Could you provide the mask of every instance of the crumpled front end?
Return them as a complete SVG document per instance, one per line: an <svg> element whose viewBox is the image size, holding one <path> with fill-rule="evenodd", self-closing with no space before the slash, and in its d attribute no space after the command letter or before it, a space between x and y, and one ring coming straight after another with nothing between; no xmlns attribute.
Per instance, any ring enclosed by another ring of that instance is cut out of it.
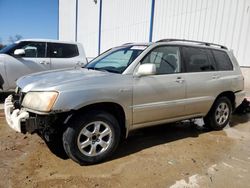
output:
<svg viewBox="0 0 250 188"><path fill-rule="evenodd" d="M22 103L26 93L21 92L20 87L16 92L15 94L11 95L8 96L5 100L4 109L6 121L10 128L11 128L17 132L25 134L27 133L34 134L32 133L37 133L43 136L48 142L53 136L53 135L64 130L64 127L67 122L66 119L69 120L72 114L68 113L61 113L57 114L53 113L42 114L38 114L34 112L30 111L22 106Z"/></svg>
<svg viewBox="0 0 250 188"><path fill-rule="evenodd" d="M4 108L6 120L9 126L14 130L18 132L22 132L24 133L22 128L22 124L24 124L29 117L29 113L27 111L20 109L15 109L14 103L13 100L13 96L11 95L9 95L5 100Z"/></svg>

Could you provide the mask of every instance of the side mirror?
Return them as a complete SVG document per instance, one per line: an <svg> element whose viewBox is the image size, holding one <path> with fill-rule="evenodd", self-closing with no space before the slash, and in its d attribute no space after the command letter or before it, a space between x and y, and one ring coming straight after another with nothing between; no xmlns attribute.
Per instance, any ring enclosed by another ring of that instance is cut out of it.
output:
<svg viewBox="0 0 250 188"><path fill-rule="evenodd" d="M14 55L18 56L22 56L25 55L25 50L23 49L17 49L14 51Z"/></svg>
<svg viewBox="0 0 250 188"><path fill-rule="evenodd" d="M138 76L142 76L155 75L156 73L156 65L154 64L141 64L138 69L137 73L135 74Z"/></svg>

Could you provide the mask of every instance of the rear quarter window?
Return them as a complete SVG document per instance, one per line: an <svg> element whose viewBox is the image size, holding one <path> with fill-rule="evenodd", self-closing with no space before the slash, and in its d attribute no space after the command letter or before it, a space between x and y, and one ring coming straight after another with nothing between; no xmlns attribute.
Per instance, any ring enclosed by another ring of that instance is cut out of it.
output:
<svg viewBox="0 0 250 188"><path fill-rule="evenodd" d="M188 72L198 72L215 71L216 69L216 68L214 64L211 60L210 55L208 50L194 47L182 47L184 58L186 70Z"/></svg>
<svg viewBox="0 0 250 188"><path fill-rule="evenodd" d="M79 51L78 50L77 45L73 44L54 43L49 43L48 46L48 51L49 57L54 58L70 58L75 57L79 55Z"/></svg>
<svg viewBox="0 0 250 188"><path fill-rule="evenodd" d="M227 54L225 54L227 53L222 51L216 50L212 50L216 64L217 64L217 68L220 72L221 71L233 70L233 66L231 61Z"/></svg>

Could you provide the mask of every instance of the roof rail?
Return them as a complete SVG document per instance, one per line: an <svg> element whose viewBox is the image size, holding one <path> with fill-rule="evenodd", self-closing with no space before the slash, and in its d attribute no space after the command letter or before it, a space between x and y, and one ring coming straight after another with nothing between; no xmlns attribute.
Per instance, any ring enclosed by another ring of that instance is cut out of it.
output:
<svg viewBox="0 0 250 188"><path fill-rule="evenodd" d="M133 44L131 41L130 43L125 43L121 45L123 46L124 45L128 45Z"/></svg>
<svg viewBox="0 0 250 188"><path fill-rule="evenodd" d="M197 43L202 45L211 46L217 46L223 49L229 49L225 46L213 43L198 41L193 40L179 39L162 39L155 42L172 42L176 41L185 42Z"/></svg>

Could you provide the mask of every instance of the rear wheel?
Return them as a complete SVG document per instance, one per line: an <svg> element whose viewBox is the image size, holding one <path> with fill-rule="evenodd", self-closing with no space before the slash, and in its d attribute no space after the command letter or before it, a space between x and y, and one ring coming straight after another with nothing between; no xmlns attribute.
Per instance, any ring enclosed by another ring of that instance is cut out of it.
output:
<svg viewBox="0 0 250 188"><path fill-rule="evenodd" d="M231 117L232 111L232 105L230 100L226 97L219 97L215 102L210 111L204 119L205 125L205 127L215 130L220 130L224 128L229 122Z"/></svg>
<svg viewBox="0 0 250 188"><path fill-rule="evenodd" d="M118 145L120 140L120 127L117 121L114 116L105 112L93 111L83 116L77 116L66 130L63 135L63 140L64 148L69 157L80 164L92 164L100 162L108 158L114 152Z"/></svg>

